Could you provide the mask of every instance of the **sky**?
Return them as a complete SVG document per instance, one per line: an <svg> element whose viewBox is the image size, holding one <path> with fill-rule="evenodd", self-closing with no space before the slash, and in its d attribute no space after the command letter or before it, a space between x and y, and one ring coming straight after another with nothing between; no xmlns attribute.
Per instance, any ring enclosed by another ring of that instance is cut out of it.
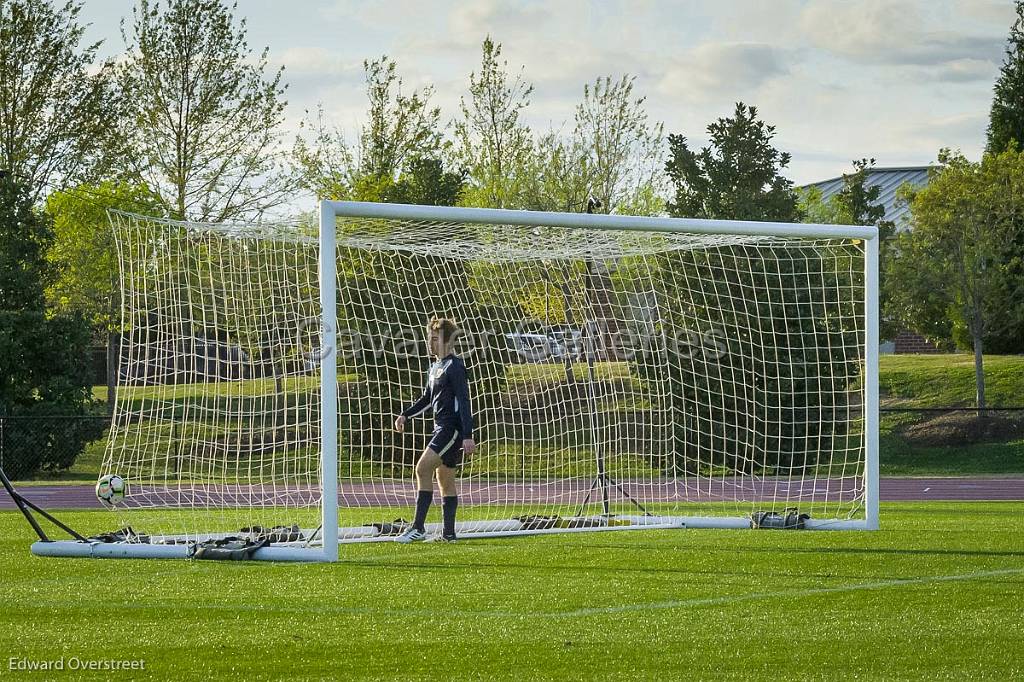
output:
<svg viewBox="0 0 1024 682"><path fill-rule="evenodd" d="M634 75L651 119L699 144L707 143L706 125L732 112L736 100L757 106L763 119L776 127L776 147L793 154L786 175L799 184L830 178L850 169L852 158L875 157L879 166L923 165L934 161L940 147L960 148L969 158L982 153L992 90L1014 13L1012 0L472 0L459 2L399 0L238 0L237 16L246 18L250 47L268 47L271 64L285 67L288 106L286 127L289 138L305 114L322 103L329 120L354 135L364 118L366 106L362 60L387 55L396 60L407 90L432 84L446 122L457 115L460 98L467 94L470 73L479 68L481 43L487 34L502 45L510 71L519 71L536 87L525 119L536 130L556 129L571 120L585 84L601 76ZM104 41L102 55L124 52L119 20L131 16L132 0L86 0L81 19L91 24L86 37Z"/></svg>

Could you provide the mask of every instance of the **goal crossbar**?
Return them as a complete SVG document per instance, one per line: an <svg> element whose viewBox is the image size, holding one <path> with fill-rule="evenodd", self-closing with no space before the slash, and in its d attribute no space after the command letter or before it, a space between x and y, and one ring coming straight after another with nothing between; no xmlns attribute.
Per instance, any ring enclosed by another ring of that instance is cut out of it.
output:
<svg viewBox="0 0 1024 682"><path fill-rule="evenodd" d="M737 235L775 237L877 239L878 231L876 226L849 226L809 223L790 223L615 215L453 207L342 201L322 201L320 211L338 217L453 223L589 229L619 231L685 233L715 235Z"/></svg>

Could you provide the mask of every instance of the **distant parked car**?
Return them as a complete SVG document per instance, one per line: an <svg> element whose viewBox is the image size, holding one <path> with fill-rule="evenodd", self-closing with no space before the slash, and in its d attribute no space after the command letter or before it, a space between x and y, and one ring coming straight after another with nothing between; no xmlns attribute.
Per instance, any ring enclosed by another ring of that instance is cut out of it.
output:
<svg viewBox="0 0 1024 682"><path fill-rule="evenodd" d="M554 331L547 333L528 333L518 332L505 334L509 351L514 353L525 362L539 363L555 360L562 360L568 357L575 359L579 358L582 348L579 332L572 330L565 331Z"/></svg>

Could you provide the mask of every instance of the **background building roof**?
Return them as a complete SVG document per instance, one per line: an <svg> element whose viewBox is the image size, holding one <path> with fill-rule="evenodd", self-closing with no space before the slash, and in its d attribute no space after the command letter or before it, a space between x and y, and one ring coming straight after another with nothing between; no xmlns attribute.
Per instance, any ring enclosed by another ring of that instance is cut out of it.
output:
<svg viewBox="0 0 1024 682"><path fill-rule="evenodd" d="M927 184L929 166L904 166L896 167L873 168L868 171L867 186L879 186L881 190L878 200L885 208L884 219L895 222L897 229L903 229L905 220L909 217L909 209L905 204L897 200L897 190L907 182L916 187L922 187ZM804 185L801 189L815 187L821 190L823 199L827 201L843 189L843 177L839 176L834 178Z"/></svg>

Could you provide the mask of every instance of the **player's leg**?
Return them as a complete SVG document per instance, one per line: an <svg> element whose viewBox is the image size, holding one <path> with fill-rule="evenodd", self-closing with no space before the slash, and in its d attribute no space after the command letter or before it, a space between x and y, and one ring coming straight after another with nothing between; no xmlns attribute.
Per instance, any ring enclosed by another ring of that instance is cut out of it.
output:
<svg viewBox="0 0 1024 682"><path fill-rule="evenodd" d="M442 462L442 453L447 451L459 436L452 428L436 427L427 447L417 462L416 469L417 492L415 516L412 525L408 531L398 538L399 542L407 543L421 540L425 538L425 520L433 499L433 481L434 473Z"/></svg>
<svg viewBox="0 0 1024 682"><path fill-rule="evenodd" d="M425 520L432 502L433 494L433 486L432 481L434 472L441 463L440 456L428 446L417 461L415 471L417 486L417 493L415 514L412 526L400 536L396 540L401 543L408 543L422 540L426 538L425 527Z"/></svg>
<svg viewBox="0 0 1024 682"><path fill-rule="evenodd" d="M441 540L454 540L456 536L455 529L455 519L458 502L456 483L456 467L448 466L443 460L436 470L436 474L442 497L442 508L443 526Z"/></svg>
<svg viewBox="0 0 1024 682"><path fill-rule="evenodd" d="M435 470L441 465L441 457L431 448L427 447L421 455L417 462L415 472L416 476L417 488L418 492L433 491L433 479Z"/></svg>
<svg viewBox="0 0 1024 682"><path fill-rule="evenodd" d="M455 518L458 502L456 483L456 471L461 462L462 456L461 442L463 438L457 432L443 450L438 452L441 461L436 471L437 478L442 496L442 512L443 524L440 539L450 541L455 539Z"/></svg>

